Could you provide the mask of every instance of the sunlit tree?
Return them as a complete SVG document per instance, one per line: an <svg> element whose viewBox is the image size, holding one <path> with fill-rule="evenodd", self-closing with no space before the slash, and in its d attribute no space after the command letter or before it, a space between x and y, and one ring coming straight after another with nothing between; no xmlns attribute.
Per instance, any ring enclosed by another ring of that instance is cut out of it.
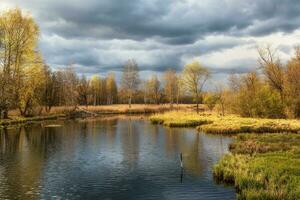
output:
<svg viewBox="0 0 300 200"><path fill-rule="evenodd" d="M134 95L137 91L139 83L140 83L139 75L139 71L138 66L135 60L131 59L125 65L123 70L122 79L122 86L121 84L122 89L125 93L128 100L129 109L130 107L131 109L132 99Z"/></svg>
<svg viewBox="0 0 300 200"><path fill-rule="evenodd" d="M209 77L210 74L207 68L202 65L197 61L192 62L192 63L185 65L183 72L183 78L186 88L194 97L195 103L196 101L196 107L198 113L199 111L199 101L201 97L201 93L204 85Z"/></svg>

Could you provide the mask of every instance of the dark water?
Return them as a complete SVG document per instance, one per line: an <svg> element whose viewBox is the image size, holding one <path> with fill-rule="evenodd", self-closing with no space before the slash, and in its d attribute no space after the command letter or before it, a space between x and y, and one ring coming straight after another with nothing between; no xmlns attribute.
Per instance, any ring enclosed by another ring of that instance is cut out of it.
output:
<svg viewBox="0 0 300 200"><path fill-rule="evenodd" d="M213 180L211 170L212 166L226 152L231 139L226 137L201 134L197 134L194 129L178 129L166 128L159 125L151 125L147 120L143 120L138 117L113 117L105 119L82 120L62 122L46 122L52 124L57 123L61 125L48 127L47 124L37 125L4 131L0 131L0 199L123 199L168 199L172 200L181 199L235 199L235 193L233 188L225 188L221 185L216 185ZM184 168L183 175L181 171L179 157L180 152L183 152Z"/></svg>

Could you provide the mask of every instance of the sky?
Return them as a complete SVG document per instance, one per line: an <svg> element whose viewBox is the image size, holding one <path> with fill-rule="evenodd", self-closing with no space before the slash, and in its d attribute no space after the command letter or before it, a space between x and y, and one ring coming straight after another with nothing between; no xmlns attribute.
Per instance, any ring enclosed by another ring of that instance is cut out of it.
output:
<svg viewBox="0 0 300 200"><path fill-rule="evenodd" d="M258 46L270 45L277 50L277 54L285 63L292 55L294 46L300 44L300 0L126 0L0 0L0 11L13 7L19 7L25 12L30 12L40 27L40 36L39 47L46 63L57 71L67 65L73 64L77 73L89 76L93 74L104 75L113 71L119 78L122 68L128 59L135 59L138 63L142 78L147 78L154 73L161 75L165 70L170 68L180 72L185 64L197 60L212 71L212 80L221 82L225 81L229 74L236 73L242 74L258 68L258 55L257 50Z"/></svg>

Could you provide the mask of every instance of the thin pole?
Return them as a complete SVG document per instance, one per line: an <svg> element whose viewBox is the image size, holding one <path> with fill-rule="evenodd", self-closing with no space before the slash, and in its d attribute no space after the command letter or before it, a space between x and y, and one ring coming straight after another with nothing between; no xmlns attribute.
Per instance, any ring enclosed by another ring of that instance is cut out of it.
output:
<svg viewBox="0 0 300 200"><path fill-rule="evenodd" d="M182 153L180 153L180 160L181 168L183 168L183 160Z"/></svg>

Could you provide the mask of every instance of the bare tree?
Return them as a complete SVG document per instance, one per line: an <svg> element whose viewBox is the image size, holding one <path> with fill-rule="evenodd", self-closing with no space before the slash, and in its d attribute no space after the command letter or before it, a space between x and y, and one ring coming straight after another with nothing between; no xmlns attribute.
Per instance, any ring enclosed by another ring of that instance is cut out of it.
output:
<svg viewBox="0 0 300 200"><path fill-rule="evenodd" d="M82 75L82 76L78 83L77 90L78 94L78 98L79 104L82 104L86 106L87 108L88 104L89 96L90 95L89 80L88 81L85 75Z"/></svg>
<svg viewBox="0 0 300 200"><path fill-rule="evenodd" d="M131 108L132 100L132 99L138 88L139 82L140 82L139 77L139 71L138 66L135 60L131 59L125 65L123 70L122 79L122 88L126 94L128 101L129 108Z"/></svg>
<svg viewBox="0 0 300 200"><path fill-rule="evenodd" d="M221 108L222 116L225 116L225 110L226 96L226 92L224 88L221 84L220 84L216 86L216 93L217 101L219 104Z"/></svg>
<svg viewBox="0 0 300 200"><path fill-rule="evenodd" d="M117 102L117 94L118 90L117 89L117 85L115 79L115 75L113 73L109 73L106 79L107 98L107 104L112 104Z"/></svg>
<svg viewBox="0 0 300 200"><path fill-rule="evenodd" d="M194 97L197 107L197 114L199 111L199 99L201 98L201 94L203 87L205 83L209 77L210 74L207 68L201 65L198 61L195 61L191 63L186 65L184 68L183 73L183 77L185 85L187 89Z"/></svg>
<svg viewBox="0 0 300 200"><path fill-rule="evenodd" d="M279 59L276 55L276 50L272 49L270 45L266 45L268 46L258 48L258 51L260 58L259 62L262 69L271 87L278 91L281 97L282 103L284 99L284 76L283 67Z"/></svg>
<svg viewBox="0 0 300 200"><path fill-rule="evenodd" d="M164 89L166 96L169 101L171 109L173 107L174 99L175 99L179 89L178 82L178 78L176 74L176 71L170 69L166 71L164 75Z"/></svg>
<svg viewBox="0 0 300 200"><path fill-rule="evenodd" d="M152 99L154 103L159 104L161 100L162 96L162 93L161 84L157 76L158 75L153 75L150 80L147 81L147 88L150 99Z"/></svg>
<svg viewBox="0 0 300 200"><path fill-rule="evenodd" d="M73 66L71 65L70 65L62 71L63 75L63 88L65 103L65 105L74 106L74 110L76 108L78 101L78 93L76 89L77 89L78 81L78 77L74 70Z"/></svg>
<svg viewBox="0 0 300 200"><path fill-rule="evenodd" d="M51 108L56 104L58 103L59 99L59 82L56 73L52 72L49 66L45 65L44 66L45 80L42 97L43 99L43 104L45 108L46 112L50 112Z"/></svg>

